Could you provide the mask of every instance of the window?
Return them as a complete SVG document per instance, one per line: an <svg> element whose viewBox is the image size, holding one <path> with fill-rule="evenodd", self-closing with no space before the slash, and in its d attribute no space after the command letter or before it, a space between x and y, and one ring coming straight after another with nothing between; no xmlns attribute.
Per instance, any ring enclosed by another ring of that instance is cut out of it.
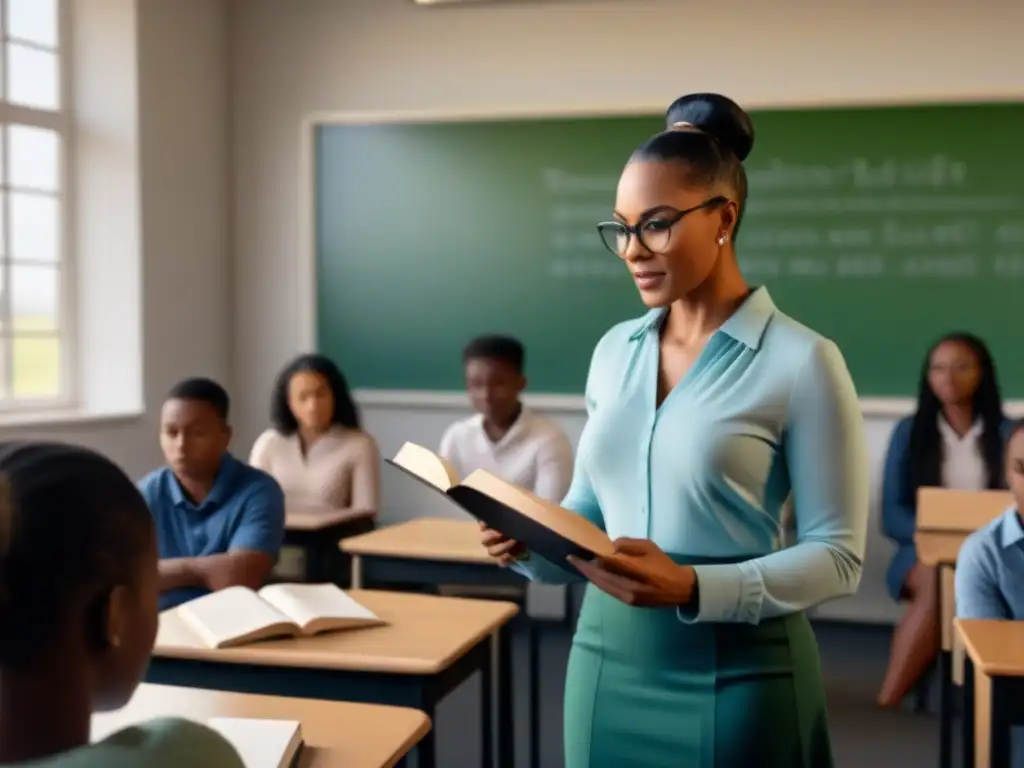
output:
<svg viewBox="0 0 1024 768"><path fill-rule="evenodd" d="M69 404L72 399L68 323L70 316L67 247L67 145L70 129L62 30L65 0L0 0L0 28L3 50L0 59L0 410Z"/></svg>

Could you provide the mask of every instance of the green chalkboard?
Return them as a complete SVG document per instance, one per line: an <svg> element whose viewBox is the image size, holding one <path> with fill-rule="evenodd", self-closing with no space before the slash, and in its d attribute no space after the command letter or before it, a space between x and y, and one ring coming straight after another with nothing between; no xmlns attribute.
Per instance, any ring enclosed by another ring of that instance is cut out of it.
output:
<svg viewBox="0 0 1024 768"><path fill-rule="evenodd" d="M486 121L321 125L315 131L315 161L318 346L340 362L356 388L441 391L462 389L460 349L471 336L487 332L511 333L526 342L532 392L581 394L593 345L612 324L645 311L623 265L601 247L593 224L610 216L618 174L633 149L662 124L658 115ZM750 282L767 285L780 309L838 342L863 397L911 396L926 345L946 329L968 329L988 339L998 360L1005 394L1024 397L1024 159L1024 104L756 112L757 142L747 164L751 190L747 216L736 247Z"/></svg>

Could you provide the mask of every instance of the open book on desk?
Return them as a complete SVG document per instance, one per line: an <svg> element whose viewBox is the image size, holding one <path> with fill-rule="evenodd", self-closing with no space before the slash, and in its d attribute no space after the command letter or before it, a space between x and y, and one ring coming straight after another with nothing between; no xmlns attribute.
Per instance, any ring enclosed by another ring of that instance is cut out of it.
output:
<svg viewBox="0 0 1024 768"><path fill-rule="evenodd" d="M238 586L210 593L183 604L177 610L180 618L196 636L210 648L226 648L275 637L308 636L331 631L384 624L382 620L333 584L275 584L264 587L257 592Z"/></svg>
<svg viewBox="0 0 1024 768"><path fill-rule="evenodd" d="M295 765L303 745L301 725L298 721L227 717L220 717L209 720L208 727L222 735L235 749L245 768L290 768Z"/></svg>
<svg viewBox="0 0 1024 768"><path fill-rule="evenodd" d="M571 573L579 574L565 559L570 555L589 560L596 555L605 556L612 554L612 543L604 532L584 517L540 497L485 470L476 470L460 481L454 469L443 457L417 444L406 442L394 458L385 461L413 477L423 484L443 493L468 513L488 526L520 542L529 550Z"/></svg>

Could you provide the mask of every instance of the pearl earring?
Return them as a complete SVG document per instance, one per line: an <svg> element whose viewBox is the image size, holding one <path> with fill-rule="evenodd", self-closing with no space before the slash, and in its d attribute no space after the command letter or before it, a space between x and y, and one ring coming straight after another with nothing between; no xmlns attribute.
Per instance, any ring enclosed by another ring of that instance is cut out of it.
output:
<svg viewBox="0 0 1024 768"><path fill-rule="evenodd" d="M720 246L724 245L728 238L727 235L721 235L718 239L718 243Z"/></svg>

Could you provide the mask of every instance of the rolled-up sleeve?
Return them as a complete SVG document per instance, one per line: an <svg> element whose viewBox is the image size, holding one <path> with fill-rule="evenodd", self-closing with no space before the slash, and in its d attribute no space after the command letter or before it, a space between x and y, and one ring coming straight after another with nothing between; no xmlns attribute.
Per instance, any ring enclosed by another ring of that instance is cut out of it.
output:
<svg viewBox="0 0 1024 768"><path fill-rule="evenodd" d="M539 496L557 503L567 496L574 473L574 462L572 445L564 433L551 436L538 453L536 476L533 492Z"/></svg>
<svg viewBox="0 0 1024 768"><path fill-rule="evenodd" d="M245 502L240 520L230 540L228 551L252 551L263 552L277 559L283 544L285 524L285 504L283 491L276 481L267 476L253 485Z"/></svg>
<svg viewBox="0 0 1024 768"><path fill-rule="evenodd" d="M842 356L832 341L818 340L798 373L791 394L784 443L785 460L789 471L797 538L795 545L763 557L736 564L695 565L699 596L695 610L680 609L679 617L686 622L738 622L755 624L765 619L797 612L828 600L855 593L861 577L869 509L869 480L863 421L856 392Z"/></svg>

